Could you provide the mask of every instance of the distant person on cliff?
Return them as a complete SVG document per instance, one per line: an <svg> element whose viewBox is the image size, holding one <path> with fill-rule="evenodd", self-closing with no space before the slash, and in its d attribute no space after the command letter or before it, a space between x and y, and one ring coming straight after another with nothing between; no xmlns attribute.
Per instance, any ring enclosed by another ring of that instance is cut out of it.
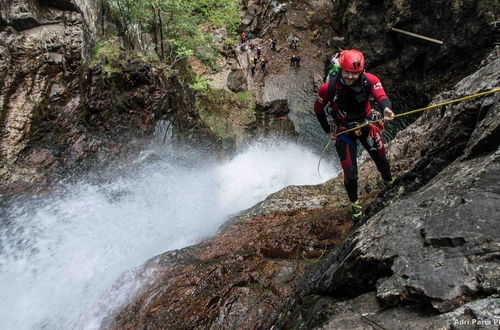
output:
<svg viewBox="0 0 500 330"><path fill-rule="evenodd" d="M294 68L298 68L300 67L301 57L296 55L293 55L291 60L292 64L292 65Z"/></svg>
<svg viewBox="0 0 500 330"><path fill-rule="evenodd" d="M253 63L256 67L258 65L259 61L260 60L256 57L253 57Z"/></svg>
<svg viewBox="0 0 500 330"><path fill-rule="evenodd" d="M263 58L261 58L260 62L262 71L265 73L267 62L268 61Z"/></svg>
<svg viewBox="0 0 500 330"><path fill-rule="evenodd" d="M277 47L276 49L277 43L277 39L275 38L274 37L271 41L271 50L273 51L277 51Z"/></svg>
<svg viewBox="0 0 500 330"><path fill-rule="evenodd" d="M392 120L394 116L391 103L384 90L378 77L370 73L364 71L365 56L358 50L347 50L341 52L339 58L340 72L330 76L328 81L320 87L314 106L314 111L321 126L330 139L336 140L335 146L341 163L344 175L344 185L349 198L353 221L357 222L363 219L363 210L358 200L357 153L358 140L363 145L375 163L387 187L393 182L389 163L386 157L384 144L381 136L383 125L370 124L358 129L336 137L336 134L348 129L356 127L366 122L374 119L375 114L372 110L369 100L371 95L383 110L385 120ZM333 127L328 123L327 114L333 118Z"/></svg>

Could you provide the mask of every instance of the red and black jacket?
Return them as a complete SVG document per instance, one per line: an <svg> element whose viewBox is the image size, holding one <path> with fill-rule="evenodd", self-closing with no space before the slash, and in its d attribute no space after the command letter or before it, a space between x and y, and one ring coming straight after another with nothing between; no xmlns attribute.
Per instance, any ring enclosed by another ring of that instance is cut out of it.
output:
<svg viewBox="0 0 500 330"><path fill-rule="evenodd" d="M371 95L377 103L379 103L382 109L386 107L392 108L391 102L387 96L378 77L370 73L365 72L352 86L344 85L340 74L330 76L329 81L323 84L320 88L314 106L314 110L319 122L326 133L330 133L330 128L326 116L326 108L330 109L330 114L333 118L336 124L340 126L345 126L353 122L360 122L371 117L371 105L369 101Z"/></svg>

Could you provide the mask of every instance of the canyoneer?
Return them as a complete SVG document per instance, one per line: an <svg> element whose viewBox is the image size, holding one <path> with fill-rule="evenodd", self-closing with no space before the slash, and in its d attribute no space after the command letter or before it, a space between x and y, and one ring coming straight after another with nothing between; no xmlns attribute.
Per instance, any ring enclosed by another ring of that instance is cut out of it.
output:
<svg viewBox="0 0 500 330"><path fill-rule="evenodd" d="M330 139L336 140L335 146L342 166L344 177L344 185L349 198L353 221L357 222L363 219L363 209L358 200L357 146L359 141L368 152L382 176L385 185L389 186L393 181L389 163L386 157L384 144L381 136L383 129L382 120L377 124L370 124L350 132L338 135L342 131L353 128L381 117L380 113L371 110L370 96L380 105L383 110L385 120L392 120L394 116L391 102L387 96L378 77L370 73L364 71L365 61L364 56L359 50L343 50L339 57L340 71L336 74L330 75L328 80L320 88L314 106L314 111L321 126ZM327 115L331 117L331 123L327 120Z"/></svg>

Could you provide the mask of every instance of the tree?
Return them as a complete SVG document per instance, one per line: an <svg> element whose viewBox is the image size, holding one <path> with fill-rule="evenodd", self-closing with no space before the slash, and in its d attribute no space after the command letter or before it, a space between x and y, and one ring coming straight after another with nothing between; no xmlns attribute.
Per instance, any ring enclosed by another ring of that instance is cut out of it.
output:
<svg viewBox="0 0 500 330"><path fill-rule="evenodd" d="M124 29L127 47L133 48L133 26L137 26L142 31L151 34L154 42L154 49L158 57L172 67L186 56L195 55L203 61L209 61L214 59L216 53L213 43L213 37L209 31L214 28L225 27L229 33L234 34L239 23L238 0L200 0L196 1L190 0L108 0L111 8L115 11L117 17Z"/></svg>

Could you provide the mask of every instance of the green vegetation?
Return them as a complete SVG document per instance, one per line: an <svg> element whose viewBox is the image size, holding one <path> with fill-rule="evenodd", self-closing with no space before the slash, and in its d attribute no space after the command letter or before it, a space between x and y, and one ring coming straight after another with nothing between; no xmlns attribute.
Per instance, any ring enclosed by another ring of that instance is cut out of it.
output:
<svg viewBox="0 0 500 330"><path fill-rule="evenodd" d="M120 51L118 43L113 40L101 41L101 40L96 43L94 48L93 51L93 61L98 61L103 55L106 59L113 60L118 60L120 56Z"/></svg>
<svg viewBox="0 0 500 330"><path fill-rule="evenodd" d="M212 89L208 88L199 94L197 100L197 107L201 118L210 128L215 134L223 138L235 138L239 136L243 133L245 126L254 120L254 111L255 101L253 93L249 91L236 93L221 89Z"/></svg>
<svg viewBox="0 0 500 330"><path fill-rule="evenodd" d="M124 30L127 46L133 48L132 44L135 37L141 37L141 30L152 35L155 50L146 50L155 52L159 59L172 68L180 61L191 55L195 56L208 65L213 66L217 53L213 43L214 37L211 32L215 29L225 28L229 35L234 35L239 22L238 0L107 0L115 19L119 21Z"/></svg>
<svg viewBox="0 0 500 330"><path fill-rule="evenodd" d="M101 60L104 60L103 67L105 72L114 72L118 70L112 66L117 63L119 63L121 54L118 42L114 39L109 40L101 40L97 41L93 48L92 55L92 59L90 65L93 66L97 65Z"/></svg>
<svg viewBox="0 0 500 330"><path fill-rule="evenodd" d="M219 51L236 45L236 30L240 24L239 13L239 0L106 0L112 18L119 30L121 39L99 40L94 47L91 66L102 65L106 73L116 72L131 58L139 57L148 62L157 62L156 65L176 71L181 82L190 86L197 94L197 104L201 118L215 134L223 138L234 138L244 131L245 125L253 121L254 95L250 92L234 93L224 90L210 89L210 80L197 76L196 70L189 63L196 63L199 67L204 66L214 70L218 67Z"/></svg>
<svg viewBox="0 0 500 330"><path fill-rule="evenodd" d="M229 34L235 34L237 28L240 23L239 16L239 10L238 5L239 1L231 0L198 0L194 5L195 9L194 12L200 12L203 19L209 22L215 27L225 27Z"/></svg>
<svg viewBox="0 0 500 330"><path fill-rule="evenodd" d="M254 100L254 95L252 91L243 91L235 94L240 103L249 104L253 102Z"/></svg>
<svg viewBox="0 0 500 330"><path fill-rule="evenodd" d="M198 92L201 92L208 91L210 86L209 82L210 81L206 79L201 77L196 76L194 79L195 79L195 82L189 85L190 88Z"/></svg>

